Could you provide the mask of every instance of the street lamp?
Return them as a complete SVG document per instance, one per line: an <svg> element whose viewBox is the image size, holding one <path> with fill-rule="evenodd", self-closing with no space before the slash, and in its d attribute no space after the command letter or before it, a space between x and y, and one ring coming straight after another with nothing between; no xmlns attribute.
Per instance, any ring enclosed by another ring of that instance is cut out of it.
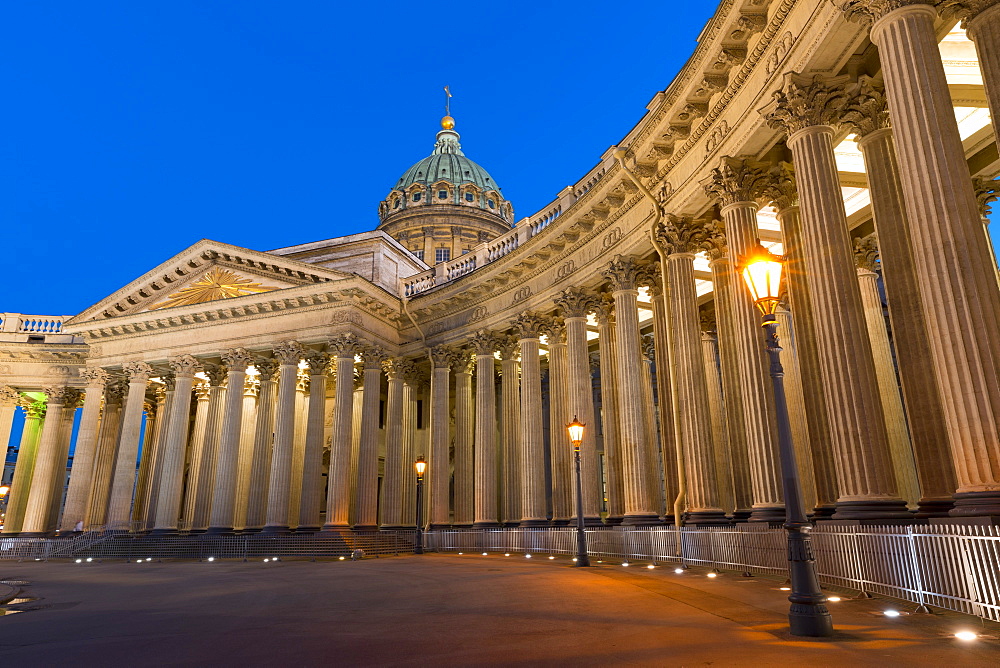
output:
<svg viewBox="0 0 1000 668"><path fill-rule="evenodd" d="M806 518L792 441L784 384L784 372L780 362L781 349L776 332L777 322L775 314L778 304L783 265L783 260L758 244L743 261L740 271L755 303L762 313L761 323L765 330L765 345L769 358L776 413L786 517L784 525L787 535L789 570L791 584L789 621L791 634L799 636L824 637L833 635L832 618L824 603L825 599L819 585L811 543L810 531L812 526Z"/></svg>
<svg viewBox="0 0 1000 668"><path fill-rule="evenodd" d="M580 567L590 566L587 549L583 511L580 448L583 438L585 426L575 415L573 421L567 425L570 440L574 448L576 480L577 550L575 566Z"/></svg>
<svg viewBox="0 0 1000 668"><path fill-rule="evenodd" d="M416 496L416 538L414 548L414 554L423 554L423 526L422 528L423 502L422 498L423 492L423 477L427 464L423 457L419 456L414 464L417 477Z"/></svg>

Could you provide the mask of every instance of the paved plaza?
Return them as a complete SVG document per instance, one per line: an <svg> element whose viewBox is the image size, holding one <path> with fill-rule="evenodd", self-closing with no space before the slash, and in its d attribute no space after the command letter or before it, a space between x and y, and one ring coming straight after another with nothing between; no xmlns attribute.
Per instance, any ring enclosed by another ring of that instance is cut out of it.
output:
<svg viewBox="0 0 1000 668"><path fill-rule="evenodd" d="M879 613L887 608L910 609L884 599L850 599L831 604L838 632L833 640L792 639L785 631L786 602L778 579L741 577L729 571L711 579L703 568L676 574L670 566L649 570L644 565L597 564L591 569L572 569L567 559L433 554L418 556L348 561L118 563L0 563L0 580L25 580L22 597L36 598L12 608L36 608L0 619L0 656L12 666L154 666L177 665L250 666L390 665L759 666L790 664L832 666L995 665L1000 652L998 626L955 614L907 615L890 620ZM965 643L952 638L963 627L991 637Z"/></svg>

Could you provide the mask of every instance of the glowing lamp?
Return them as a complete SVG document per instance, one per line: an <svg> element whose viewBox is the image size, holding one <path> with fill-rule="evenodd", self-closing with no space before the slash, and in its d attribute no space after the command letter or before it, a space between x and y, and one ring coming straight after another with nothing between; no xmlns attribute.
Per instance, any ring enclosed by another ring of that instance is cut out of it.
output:
<svg viewBox="0 0 1000 668"><path fill-rule="evenodd" d="M570 440L574 447L578 450L583 439L585 424L581 423L575 415L573 421L567 425Z"/></svg>
<svg viewBox="0 0 1000 668"><path fill-rule="evenodd" d="M421 455L415 462L414 467L419 478L423 476L427 466L427 463Z"/></svg>
<svg viewBox="0 0 1000 668"><path fill-rule="evenodd" d="M4 485L0 486L0 498L4 497L5 496L9 493L10 489L10 485Z"/></svg>
<svg viewBox="0 0 1000 668"><path fill-rule="evenodd" d="M783 259L775 255L762 246L757 245L745 259L740 270L755 303L764 315L774 315L779 302L779 296L783 265Z"/></svg>

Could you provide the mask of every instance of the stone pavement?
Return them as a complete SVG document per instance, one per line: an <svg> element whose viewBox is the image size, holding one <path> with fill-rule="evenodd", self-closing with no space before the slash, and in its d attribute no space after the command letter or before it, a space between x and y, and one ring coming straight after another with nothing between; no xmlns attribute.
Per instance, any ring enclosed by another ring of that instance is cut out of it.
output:
<svg viewBox="0 0 1000 668"><path fill-rule="evenodd" d="M567 559L430 554L355 562L330 561L141 563L0 563L0 578L30 581L23 592L39 600L22 605L39 609L0 618L0 657L11 666L342 666L373 665L760 666L798 664L830 666L998 665L1000 626L953 614L910 615L888 620L879 611L891 607L906 611L912 607L884 600L857 599L831 604L839 634L832 640L794 639L784 631L786 604L777 579L745 579L732 572L708 579L703 568L676 575L669 566L655 569L606 563L590 569L572 569ZM950 635L964 627L993 637L964 644Z"/></svg>

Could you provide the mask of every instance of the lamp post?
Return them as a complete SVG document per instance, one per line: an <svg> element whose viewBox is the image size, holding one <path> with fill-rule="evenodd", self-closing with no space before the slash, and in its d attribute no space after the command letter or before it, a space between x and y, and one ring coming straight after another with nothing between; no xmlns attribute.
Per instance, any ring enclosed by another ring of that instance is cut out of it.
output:
<svg viewBox="0 0 1000 668"><path fill-rule="evenodd" d="M423 514L423 477L427 464L423 457L419 456L414 464L417 476L416 497L416 532L414 550L414 554L423 554Z"/></svg>
<svg viewBox="0 0 1000 668"><path fill-rule="evenodd" d="M567 425L570 439L574 449L576 486L577 544L576 567L586 567L590 565L587 549L583 511L582 492L581 463L580 446L582 442L585 426L575 415L573 421Z"/></svg>
<svg viewBox="0 0 1000 668"><path fill-rule="evenodd" d="M806 517L794 452L784 386L784 373L780 360L781 349L776 332L777 324L775 313L778 303L783 260L758 244L743 261L740 270L753 299L762 314L761 322L765 332L765 347L768 352L775 404L786 518L784 525L787 535L789 570L791 586L789 620L791 634L799 636L825 637L833 634L832 618L825 604L825 597L819 585L811 543L810 531L812 527Z"/></svg>

